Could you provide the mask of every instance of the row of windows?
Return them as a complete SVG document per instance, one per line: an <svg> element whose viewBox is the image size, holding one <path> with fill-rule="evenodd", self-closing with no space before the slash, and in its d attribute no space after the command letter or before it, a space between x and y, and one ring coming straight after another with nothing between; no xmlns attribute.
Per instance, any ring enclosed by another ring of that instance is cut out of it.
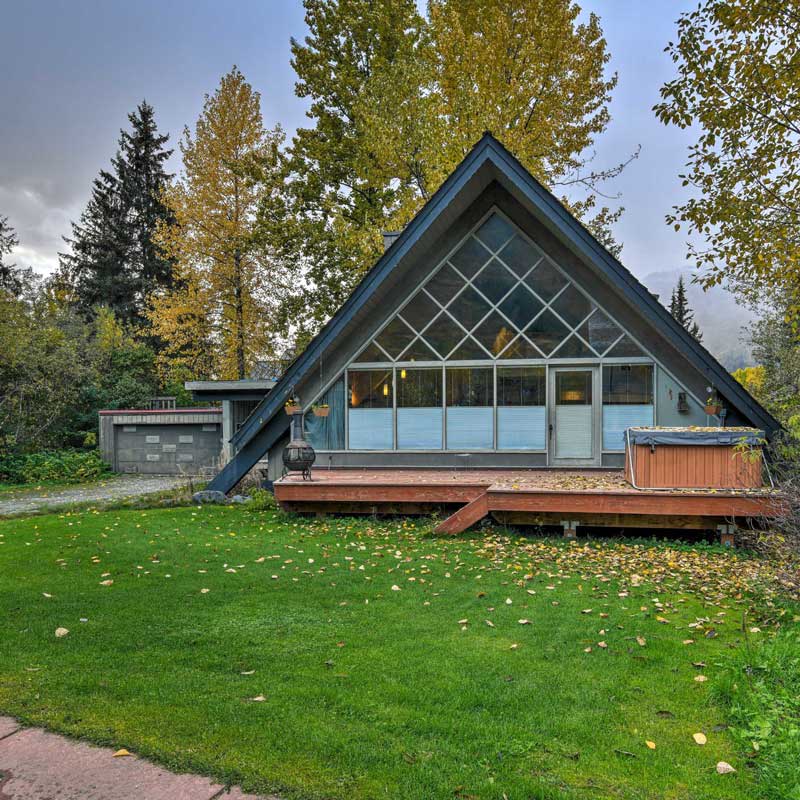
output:
<svg viewBox="0 0 800 800"><path fill-rule="evenodd" d="M313 446L321 450L390 450L394 449L429 450L545 450L547 437L547 374L544 366L496 367L398 368L348 370L347 384L340 378L320 400L329 405L328 417L306 416L306 432ZM622 433L627 426L653 424L653 366L645 364L602 366L602 433L604 450L623 450ZM565 406L586 406L590 426L593 401L593 370L578 369L555 372L553 401L556 409Z"/></svg>
<svg viewBox="0 0 800 800"><path fill-rule="evenodd" d="M496 406L546 406L546 371L544 367L498 367L496 371L496 387L493 367L446 367L446 406L451 407L483 407L495 405L495 390L497 397ZM443 375L440 368L386 369L353 370L349 371L348 408L374 409L391 408L395 401L393 384L396 380L396 407L404 408L441 407ZM615 405L653 404L653 369L651 365L634 364L630 365L604 365L602 404ZM591 372L556 373L556 402L562 405L592 403Z"/></svg>

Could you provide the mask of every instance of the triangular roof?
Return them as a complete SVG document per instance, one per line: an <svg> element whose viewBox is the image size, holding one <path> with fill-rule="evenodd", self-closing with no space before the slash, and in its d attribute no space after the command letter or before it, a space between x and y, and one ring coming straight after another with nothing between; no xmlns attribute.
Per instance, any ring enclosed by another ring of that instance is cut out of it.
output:
<svg viewBox="0 0 800 800"><path fill-rule="evenodd" d="M701 370L728 401L747 418L770 433L780 427L778 422L739 384L705 347L686 331L648 289L591 235L555 196L530 174L516 158L490 133L485 134L367 273L343 305L289 367L271 392L252 413L231 440L238 453L212 481L210 488L229 491L283 435L288 425L288 417L282 416L283 425L270 425L295 386L300 383L327 349L333 345L357 312L364 308L380 285L450 205L463 191L481 169L490 167L524 197L540 221L578 256L603 274L627 301L646 315L654 328Z"/></svg>

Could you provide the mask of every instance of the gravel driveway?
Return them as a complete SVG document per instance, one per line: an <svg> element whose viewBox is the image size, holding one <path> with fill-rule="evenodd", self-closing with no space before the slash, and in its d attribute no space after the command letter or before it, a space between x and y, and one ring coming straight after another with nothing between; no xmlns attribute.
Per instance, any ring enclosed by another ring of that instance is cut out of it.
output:
<svg viewBox="0 0 800 800"><path fill-rule="evenodd" d="M82 486L37 491L27 490L0 495L0 516L31 512L46 508L62 507L79 503L112 501L150 494L174 488L187 483L188 479L183 476L161 476L119 475L100 482Z"/></svg>

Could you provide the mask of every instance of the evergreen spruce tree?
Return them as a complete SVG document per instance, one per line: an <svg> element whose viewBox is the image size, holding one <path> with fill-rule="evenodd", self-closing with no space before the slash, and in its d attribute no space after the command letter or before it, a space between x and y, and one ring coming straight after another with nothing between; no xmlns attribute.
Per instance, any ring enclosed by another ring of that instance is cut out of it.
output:
<svg viewBox="0 0 800 800"><path fill-rule="evenodd" d="M0 290L8 293L13 297L19 297L30 291L35 284L36 276L31 268L20 268L16 264L8 262L7 258L15 247L20 243L15 231L8 221L7 217L0 215Z"/></svg>
<svg viewBox="0 0 800 800"><path fill-rule="evenodd" d="M694 313L689 306L683 276L680 276L678 283L672 293L669 308L671 314L698 342L702 341L702 334L696 321L694 321Z"/></svg>
<svg viewBox="0 0 800 800"><path fill-rule="evenodd" d="M165 172L164 165L173 151L164 148L169 136L158 133L152 107L144 101L128 117L132 130L121 130L118 150L112 161L110 170L102 170L93 183L91 198L78 223L72 224L72 237L66 240L72 252L59 255L61 276L70 288L73 300L86 316L92 316L97 305L107 305L122 323L137 326L143 321L147 297L157 288L168 288L172 281L172 263L162 255L153 240L159 223L173 223L172 211L162 202L162 194L172 176Z"/></svg>

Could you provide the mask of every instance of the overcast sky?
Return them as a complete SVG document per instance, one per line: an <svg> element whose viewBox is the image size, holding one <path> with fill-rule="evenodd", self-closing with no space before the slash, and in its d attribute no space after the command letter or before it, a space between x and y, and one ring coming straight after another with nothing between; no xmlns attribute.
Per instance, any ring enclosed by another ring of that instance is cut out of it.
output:
<svg viewBox="0 0 800 800"><path fill-rule="evenodd" d="M119 130L126 122L126 115L144 98L154 106L160 130L169 132L174 146L185 124L193 125L201 108L204 93L213 91L221 77L235 62L262 96L262 108L267 125L280 122L289 134L304 121L305 104L294 96L294 75L289 63L289 38L305 35L302 0L135 0L27 0L5 4L0 41L0 214L7 215L21 241L14 260L47 273L53 269L71 220L77 219L89 196L92 179L114 153ZM597 144L597 165L609 165L625 159L641 143L641 154L614 183L612 191L621 193L626 212L614 232L624 245L623 262L637 275L684 267L685 241L664 223L664 214L684 197L678 176L686 160L690 134L658 124L651 110L663 82L674 75L674 67L662 49L674 35L676 17L693 4L687 0L584 0L583 9L599 13L619 79L611 109L613 122ZM172 172L180 166L173 156Z"/></svg>

